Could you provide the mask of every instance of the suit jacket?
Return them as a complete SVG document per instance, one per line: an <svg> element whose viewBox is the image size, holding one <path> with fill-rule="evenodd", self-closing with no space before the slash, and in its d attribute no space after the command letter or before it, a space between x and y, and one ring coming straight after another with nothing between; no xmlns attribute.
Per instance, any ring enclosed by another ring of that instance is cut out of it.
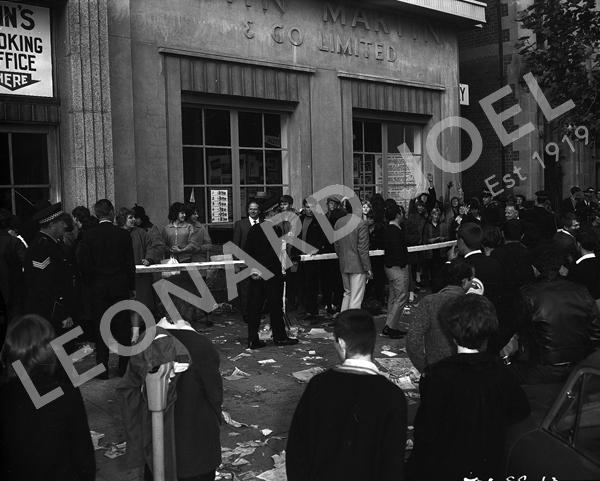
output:
<svg viewBox="0 0 600 481"><path fill-rule="evenodd" d="M275 252L268 239L260 223L256 224L249 229L245 245L245 252L276 276L282 276L282 267L280 259L280 248ZM275 232L281 236L281 231L280 226L275 226Z"/></svg>
<svg viewBox="0 0 600 481"><path fill-rule="evenodd" d="M561 202L561 212L562 214L571 213L576 213L576 209L579 202L578 202L574 205L572 200L570 196Z"/></svg>
<svg viewBox="0 0 600 481"><path fill-rule="evenodd" d="M245 246L249 230L250 230L251 226L249 218L246 217L235 222L234 226L233 237L233 243L245 251Z"/></svg>
<svg viewBox="0 0 600 481"><path fill-rule="evenodd" d="M502 299L504 284L504 275L502 267L497 260L486 256L482 253L476 253L464 258L465 262L473 266L475 270L475 276L483 282L486 296L493 302L497 308Z"/></svg>
<svg viewBox="0 0 600 481"><path fill-rule="evenodd" d="M585 259L578 264L573 265L569 272L569 280L586 286L594 299L600 299L600 259L596 257Z"/></svg>
<svg viewBox="0 0 600 481"><path fill-rule="evenodd" d="M347 274L359 274L366 273L371 270L371 262L369 256L369 231L367 222L360 220L358 226L347 235L340 239L335 241L334 245L336 254L338 255L340 266L340 272ZM352 214L348 214L336 221L335 228L336 231L341 229L350 222L352 218Z"/></svg>
<svg viewBox="0 0 600 481"><path fill-rule="evenodd" d="M86 231L82 238L78 259L84 278L89 282L95 284L99 283L110 284L112 292L127 296L128 292L135 290L135 266L132 240L129 232L108 222L101 222L95 227Z"/></svg>

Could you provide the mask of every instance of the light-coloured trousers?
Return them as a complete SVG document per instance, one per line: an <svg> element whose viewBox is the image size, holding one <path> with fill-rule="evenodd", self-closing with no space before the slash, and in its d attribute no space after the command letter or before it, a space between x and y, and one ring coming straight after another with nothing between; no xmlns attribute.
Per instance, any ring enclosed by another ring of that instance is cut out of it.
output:
<svg viewBox="0 0 600 481"><path fill-rule="evenodd" d="M385 267L385 272L389 282L388 305L388 311L386 325L390 328L408 332L408 325L403 314L403 309L407 302L409 293L410 266L402 267L397 266Z"/></svg>
<svg viewBox="0 0 600 481"><path fill-rule="evenodd" d="M341 273L344 292L343 295L342 303L340 312L350 309L360 309L361 307L365 291L367 277L366 273L349 274L345 273Z"/></svg>

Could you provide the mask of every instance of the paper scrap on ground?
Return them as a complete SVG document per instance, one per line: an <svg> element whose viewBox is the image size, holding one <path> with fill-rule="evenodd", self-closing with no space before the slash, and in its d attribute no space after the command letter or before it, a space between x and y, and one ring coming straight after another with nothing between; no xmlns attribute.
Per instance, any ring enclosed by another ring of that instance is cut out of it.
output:
<svg viewBox="0 0 600 481"><path fill-rule="evenodd" d="M273 364L277 362L273 359L267 359L263 360L259 360L258 362L260 365Z"/></svg>
<svg viewBox="0 0 600 481"><path fill-rule="evenodd" d="M225 376L224 375L224 379L231 381L237 380L245 378L252 377L247 373L235 367L235 368L231 375Z"/></svg>
<svg viewBox="0 0 600 481"><path fill-rule="evenodd" d="M316 351L312 350L311 349L308 353L310 354L308 355L316 355Z"/></svg>
<svg viewBox="0 0 600 481"><path fill-rule="evenodd" d="M243 357L250 357L251 355L251 354L244 352L243 352L232 358L229 359L233 362L234 362L242 358Z"/></svg>
<svg viewBox="0 0 600 481"><path fill-rule="evenodd" d="M377 358L374 360L391 375L394 377L410 376L413 381L418 381L420 374L416 368L412 364L410 360L406 358Z"/></svg>
<svg viewBox="0 0 600 481"><path fill-rule="evenodd" d="M333 334L329 332L322 328L312 328L307 334L308 337L316 339L333 339Z"/></svg>
<svg viewBox="0 0 600 481"><path fill-rule="evenodd" d="M262 429L261 432L264 436L266 436L270 435L273 431L269 429Z"/></svg>
<svg viewBox="0 0 600 481"><path fill-rule="evenodd" d="M258 385L255 385L254 388L254 392L258 393L265 392L268 390L262 386Z"/></svg>
<svg viewBox="0 0 600 481"><path fill-rule="evenodd" d="M245 427L249 426L247 425L249 424L240 423L232 419L229 413L225 411L221 411L224 419L227 424L236 428Z"/></svg>
<svg viewBox="0 0 600 481"><path fill-rule="evenodd" d="M103 447L99 445L100 440L104 437L104 434L96 432L92 430L90 433L93 444L94 450L98 450L103 448Z"/></svg>
<svg viewBox="0 0 600 481"><path fill-rule="evenodd" d="M124 443L116 444L114 443L105 451L104 456L111 459L114 459L123 455L126 453L126 442L122 442Z"/></svg>
<svg viewBox="0 0 600 481"><path fill-rule="evenodd" d="M232 463L230 464L233 466L241 466L247 464L249 464L249 461L244 458L241 458L241 457L237 459Z"/></svg>
<svg viewBox="0 0 600 481"><path fill-rule="evenodd" d="M324 371L325 369L321 367L313 367L308 369L300 371L295 372L291 375L301 382L305 383L309 381L313 377L318 374Z"/></svg>
<svg viewBox="0 0 600 481"><path fill-rule="evenodd" d="M285 466L285 451L282 451L281 455L273 455L272 457L274 461L274 468L270 470L264 472L257 476L257 479L260 479L264 481L287 481L287 478Z"/></svg>
<svg viewBox="0 0 600 481"><path fill-rule="evenodd" d="M389 357L393 357L397 356L397 354L388 350L384 350L380 352L382 354Z"/></svg>
<svg viewBox="0 0 600 481"><path fill-rule="evenodd" d="M416 390L417 388L412 382L409 376L401 376L403 377L395 378L390 379L399 387L404 391L407 391Z"/></svg>
<svg viewBox="0 0 600 481"><path fill-rule="evenodd" d="M254 453L256 449L255 447L243 447L239 446L235 448L236 449L225 451L222 450L222 458L228 462L229 458L235 457L236 460L243 457L248 456Z"/></svg>

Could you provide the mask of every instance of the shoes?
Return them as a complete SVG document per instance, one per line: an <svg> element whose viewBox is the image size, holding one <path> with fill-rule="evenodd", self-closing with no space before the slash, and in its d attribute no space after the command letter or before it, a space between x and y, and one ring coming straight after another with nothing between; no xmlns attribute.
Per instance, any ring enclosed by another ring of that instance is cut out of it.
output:
<svg viewBox="0 0 600 481"><path fill-rule="evenodd" d="M265 347L266 347L267 343L261 340L256 340L254 341L249 341L248 346L248 348L253 350L258 349Z"/></svg>
<svg viewBox="0 0 600 481"><path fill-rule="evenodd" d="M299 343L299 340L295 338L291 338L287 337L286 338L278 339L274 339L274 344L278 346L285 346L294 345Z"/></svg>
<svg viewBox="0 0 600 481"><path fill-rule="evenodd" d="M392 339L399 339L403 338L406 334L406 332L391 328L390 327L386 325L383 329L382 334L383 335L388 337Z"/></svg>

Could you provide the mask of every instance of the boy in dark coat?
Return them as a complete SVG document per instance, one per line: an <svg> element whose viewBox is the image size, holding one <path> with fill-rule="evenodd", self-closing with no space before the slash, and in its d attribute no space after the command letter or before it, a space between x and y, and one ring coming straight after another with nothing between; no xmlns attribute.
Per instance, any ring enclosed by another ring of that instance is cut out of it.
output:
<svg viewBox="0 0 600 481"><path fill-rule="evenodd" d="M356 309L343 311L337 318L334 326L335 346L343 364L318 375L310 381L296 409L288 437L286 468L288 481L336 480L345 481L402 481L403 475L407 420L407 408L405 396L401 390L381 375L372 361L376 335L373 319L367 311Z"/></svg>
<svg viewBox="0 0 600 481"><path fill-rule="evenodd" d="M409 479L426 480L500 479L501 461L507 426L523 419L530 414L529 402L517 381L498 358L492 356L486 352L486 344L489 337L498 327L495 309L489 300L477 294L467 294L456 298L445 310L442 321L457 346L457 354L442 360L428 367L420 382L421 400L414 423L414 448L407 467Z"/></svg>

